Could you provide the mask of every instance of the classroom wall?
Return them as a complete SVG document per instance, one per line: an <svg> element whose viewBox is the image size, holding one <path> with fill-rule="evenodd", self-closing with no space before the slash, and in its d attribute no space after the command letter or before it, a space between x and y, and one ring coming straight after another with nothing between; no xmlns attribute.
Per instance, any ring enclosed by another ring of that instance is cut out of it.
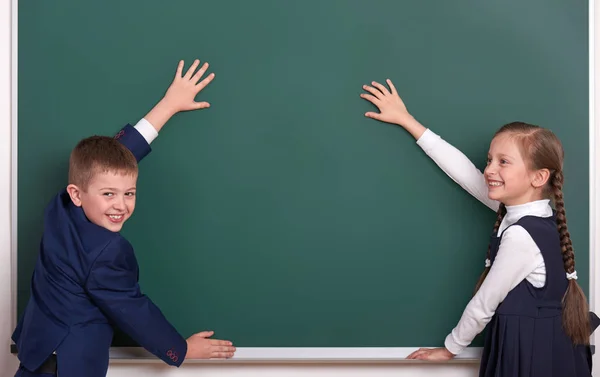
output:
<svg viewBox="0 0 600 377"><path fill-rule="evenodd" d="M129 362L112 362L107 376L114 377L122 377L134 375L153 376L176 376L180 377L201 375L206 377L217 376L306 376L325 376L344 375L348 377L359 376L391 376L400 377L423 376L468 377L477 375L477 364L418 364L410 363L380 364L246 364L220 363L214 364L192 363L179 369L169 368L157 362ZM11 237L10 197L11 179L11 13L11 3L18 0L0 0L0 336L2 347L0 351L0 376L12 376L17 365L16 358L9 353L10 335L12 331L12 293L16 288L12 283L17 281L11 274ZM600 258L595 258L591 251L590 298L593 307L600 301L600 279L596 279L594 271L600 271ZM592 228L590 244L592 251L600 244L600 209L598 201L593 201L591 211ZM596 29L590 39L594 45L594 57L596 72L600 72L600 31ZM592 86L590 92L594 109L600 109L600 86L597 79L591 76ZM590 118L596 123L595 145L600 146L600 123L597 116ZM600 6L592 12L592 25L600 18ZM591 165L600 168L600 153L596 153ZM600 189L600 174L594 174L595 188ZM596 357L596 363L600 362L600 358Z"/></svg>

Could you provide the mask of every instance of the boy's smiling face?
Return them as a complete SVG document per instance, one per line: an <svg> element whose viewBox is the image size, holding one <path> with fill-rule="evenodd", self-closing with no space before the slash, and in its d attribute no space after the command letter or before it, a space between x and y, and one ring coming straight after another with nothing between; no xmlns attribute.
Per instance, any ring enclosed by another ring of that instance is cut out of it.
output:
<svg viewBox="0 0 600 377"><path fill-rule="evenodd" d="M114 232L119 232L122 228L125 221L129 219L133 213L135 207L136 197L136 188L137 174L118 171L97 172L88 185L87 189L83 190L78 186L71 184L66 188L74 204L81 207L90 222Z"/></svg>

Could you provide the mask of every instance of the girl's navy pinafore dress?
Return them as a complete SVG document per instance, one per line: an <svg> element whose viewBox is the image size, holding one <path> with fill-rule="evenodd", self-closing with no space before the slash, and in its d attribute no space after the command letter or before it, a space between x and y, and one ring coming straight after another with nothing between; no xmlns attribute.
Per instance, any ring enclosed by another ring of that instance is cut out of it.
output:
<svg viewBox="0 0 600 377"><path fill-rule="evenodd" d="M567 288L568 282L562 258L559 235L555 216L548 217L526 216L511 226L520 225L529 233L541 251L545 262L546 272L546 283L544 287L536 288L525 279L515 287L498 307L488 326L480 369L480 377L591 377L591 354L590 347L581 345L575 346L562 328L562 306L561 301ZM491 262L493 263L498 251L501 237L493 235L491 241ZM593 330L598 324L598 318L591 312Z"/></svg>

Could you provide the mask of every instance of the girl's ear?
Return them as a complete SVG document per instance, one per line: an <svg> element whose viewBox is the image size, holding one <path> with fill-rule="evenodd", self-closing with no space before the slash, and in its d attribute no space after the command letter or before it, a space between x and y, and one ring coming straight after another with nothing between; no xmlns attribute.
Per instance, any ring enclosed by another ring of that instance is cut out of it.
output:
<svg viewBox="0 0 600 377"><path fill-rule="evenodd" d="M550 177L550 173L549 169L543 168L545 169L540 169L534 172L532 177L532 181L531 183L535 188L539 188L544 187L547 183Z"/></svg>
<svg viewBox="0 0 600 377"><path fill-rule="evenodd" d="M69 184L66 189L72 201L76 206L81 207L82 202L81 201L81 191L77 186L73 184Z"/></svg>

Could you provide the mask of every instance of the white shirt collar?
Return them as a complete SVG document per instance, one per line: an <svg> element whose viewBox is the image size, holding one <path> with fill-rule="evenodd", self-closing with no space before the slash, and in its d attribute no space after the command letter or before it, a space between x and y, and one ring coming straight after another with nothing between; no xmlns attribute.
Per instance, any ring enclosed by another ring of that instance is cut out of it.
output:
<svg viewBox="0 0 600 377"><path fill-rule="evenodd" d="M523 204L511 206L506 206L507 212L499 228L498 233L499 234L505 229L516 222L523 217L528 215L542 217L548 217L552 215L552 209L549 198L530 202Z"/></svg>

